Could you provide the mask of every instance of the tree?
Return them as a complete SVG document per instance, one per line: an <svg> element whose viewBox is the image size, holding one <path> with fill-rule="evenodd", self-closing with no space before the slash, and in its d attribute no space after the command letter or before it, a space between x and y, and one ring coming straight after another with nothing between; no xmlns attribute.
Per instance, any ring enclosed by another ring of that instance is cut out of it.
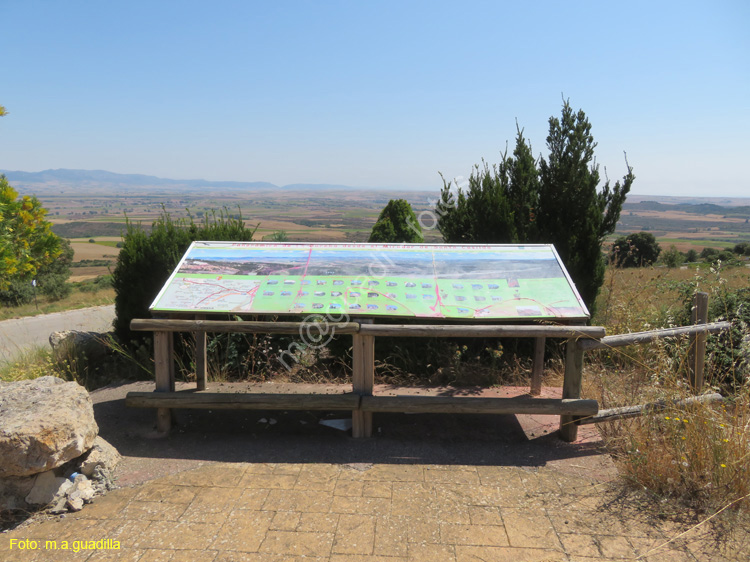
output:
<svg viewBox="0 0 750 562"><path fill-rule="evenodd" d="M271 234L263 238L265 241L278 242L284 242L288 241L288 237L286 231L282 230L278 231L275 231Z"/></svg>
<svg viewBox="0 0 750 562"><path fill-rule="evenodd" d="M742 242L744 243L739 243L734 246L732 250L734 254L741 255L750 256L750 243L746 242Z"/></svg>
<svg viewBox="0 0 750 562"><path fill-rule="evenodd" d="M437 225L446 243L511 243L517 240L512 208L508 196L508 184L507 169L504 161L499 165L491 167L484 161L482 167L476 165L468 181L468 188L466 192L459 186L455 195L452 190L452 183L443 180L444 186L437 207L438 220Z"/></svg>
<svg viewBox="0 0 750 562"><path fill-rule="evenodd" d="M500 166L476 166L469 180L468 190L453 192L453 185L444 180L440 198L436 206L438 228L446 242L478 243L550 243L554 245L590 311L604 278L604 259L601 248L605 236L614 232L624 201L634 180L632 169L626 161L627 174L612 187L608 179L601 188L598 168L594 156L595 143L591 134L591 126L583 111L573 112L568 101L564 101L561 118L550 117L547 144L549 156L539 160L538 168L521 129L517 127L516 147L512 157L503 156Z"/></svg>
<svg viewBox="0 0 750 562"><path fill-rule="evenodd" d="M672 268L678 267L683 263L685 258L683 254L677 249L675 245L671 245L669 249L663 253L662 258L663 263L668 267Z"/></svg>
<svg viewBox="0 0 750 562"><path fill-rule="evenodd" d="M69 240L60 238L61 252L50 264L39 269L36 277L40 290L45 296L51 300L59 300L68 296L72 291L71 285L67 282L71 273L70 269L74 256L74 251Z"/></svg>
<svg viewBox="0 0 750 562"><path fill-rule="evenodd" d="M381 212L370 234L368 242L417 243L425 242L422 231L411 205L403 199L390 200Z"/></svg>
<svg viewBox="0 0 750 562"><path fill-rule="evenodd" d="M697 261L698 259L698 254L696 250L694 249L690 249L686 254L685 258L687 262L692 263Z"/></svg>
<svg viewBox="0 0 750 562"><path fill-rule="evenodd" d="M547 138L548 158L540 160L540 183L538 225L540 242L553 243L572 278L581 296L591 311L604 278L604 260L600 249L605 236L614 232L625 199L635 178L626 160L627 174L611 188L607 179L601 191L597 190L601 179L594 155L596 144L591 133L591 125L583 111L574 112L566 99L563 106L561 119L550 117L549 122L549 134Z"/></svg>
<svg viewBox="0 0 750 562"><path fill-rule="evenodd" d="M539 202L539 172L537 166L537 160L533 157L531 146L524 138L523 131L517 124L517 131L516 144L512 158L503 157L503 166L507 173L508 179L508 196L513 214L513 219L517 241L522 242L534 240L538 237L538 230L536 219Z"/></svg>
<svg viewBox="0 0 750 562"><path fill-rule="evenodd" d="M36 197L25 196L19 199L18 194L9 184L5 176L0 174L0 290L7 290L14 281L30 282L41 268L50 264L62 252L60 239L51 230L51 224L45 220L46 211Z"/></svg>
<svg viewBox="0 0 750 562"><path fill-rule="evenodd" d="M661 251L661 249L653 234L646 232L638 232L623 236L618 238L613 244L609 256L609 262L620 267L638 267L650 265L656 262Z"/></svg>
<svg viewBox="0 0 750 562"><path fill-rule="evenodd" d="M700 253L700 257L705 260L712 261L719 254L719 250L715 248L709 247L704 247Z"/></svg>

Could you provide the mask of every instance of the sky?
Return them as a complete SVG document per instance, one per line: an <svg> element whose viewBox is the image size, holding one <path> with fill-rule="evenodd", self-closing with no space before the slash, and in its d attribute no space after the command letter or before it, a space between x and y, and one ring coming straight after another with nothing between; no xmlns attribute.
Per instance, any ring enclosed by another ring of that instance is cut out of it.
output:
<svg viewBox="0 0 750 562"><path fill-rule="evenodd" d="M0 103L9 113L0 120L0 169L34 171L57 168L94 169L188 179L341 184L362 187L439 190L445 178L465 178L482 159L496 164L507 146L512 150L518 122L536 155L545 156L549 117L560 116L563 100L584 111L592 125L598 163L613 183L626 173L624 152L635 173L634 194L750 197L747 168L750 152L750 6L746 0L706 2L603 1L466 2L192 1L130 0L126 2L0 0Z"/></svg>

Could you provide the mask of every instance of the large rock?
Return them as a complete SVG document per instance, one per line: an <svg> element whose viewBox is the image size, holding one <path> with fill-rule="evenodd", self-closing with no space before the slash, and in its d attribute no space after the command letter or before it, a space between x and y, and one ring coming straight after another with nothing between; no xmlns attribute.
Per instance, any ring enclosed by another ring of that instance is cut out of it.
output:
<svg viewBox="0 0 750 562"><path fill-rule="evenodd" d="M87 391L75 382L67 382L55 377L47 376L32 380L9 383L0 383L0 477L32 475L53 469L81 455L91 448L98 433L98 427L94 419L93 406Z"/></svg>
<svg viewBox="0 0 750 562"><path fill-rule="evenodd" d="M61 360L72 357L78 357L83 354L90 363L97 363L105 359L110 350L107 341L107 335L102 333L73 330L66 330L51 333L49 337L49 343L53 350L55 357Z"/></svg>
<svg viewBox="0 0 750 562"><path fill-rule="evenodd" d="M121 459L120 455L116 448L100 436L97 436L92 448L88 453L81 457L80 464L80 472L89 478L93 477L97 467L105 470L111 474Z"/></svg>

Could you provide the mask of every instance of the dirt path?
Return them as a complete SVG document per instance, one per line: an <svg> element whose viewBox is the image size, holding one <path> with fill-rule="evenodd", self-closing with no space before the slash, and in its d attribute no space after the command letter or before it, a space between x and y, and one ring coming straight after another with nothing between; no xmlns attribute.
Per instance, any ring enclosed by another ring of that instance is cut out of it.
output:
<svg viewBox="0 0 750 562"><path fill-rule="evenodd" d="M112 322L115 316L114 305L101 306L10 320L0 322L0 363L11 361L24 352L34 347L49 346L49 336L52 332L66 330L74 330L104 332L111 330Z"/></svg>

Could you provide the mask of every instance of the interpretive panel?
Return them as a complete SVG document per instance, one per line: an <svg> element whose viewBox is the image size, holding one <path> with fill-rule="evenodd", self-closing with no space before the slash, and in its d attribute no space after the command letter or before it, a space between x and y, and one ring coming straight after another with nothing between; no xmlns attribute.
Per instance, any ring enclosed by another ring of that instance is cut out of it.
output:
<svg viewBox="0 0 750 562"><path fill-rule="evenodd" d="M335 244L194 242L150 308L156 312L220 312L305 315L312 313L340 315L469 319L587 319L588 313L553 247L548 245Z"/></svg>

